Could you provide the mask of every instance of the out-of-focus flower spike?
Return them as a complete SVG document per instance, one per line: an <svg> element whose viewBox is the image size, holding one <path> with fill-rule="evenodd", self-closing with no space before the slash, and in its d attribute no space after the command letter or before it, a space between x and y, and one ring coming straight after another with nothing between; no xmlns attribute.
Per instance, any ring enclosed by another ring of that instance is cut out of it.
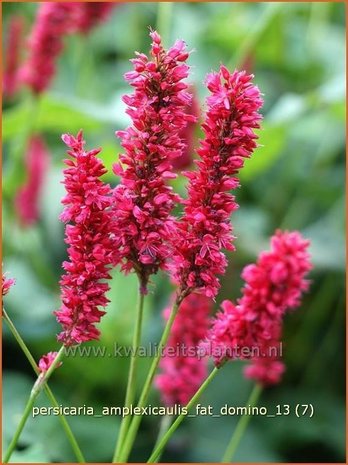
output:
<svg viewBox="0 0 348 465"><path fill-rule="evenodd" d="M25 183L18 191L15 200L16 210L20 221L23 226L29 226L34 224L38 221L40 216L39 207L39 203L42 190L49 167L50 161L50 156L45 143L42 137L37 134L30 139L25 159L26 177Z"/></svg>
<svg viewBox="0 0 348 465"><path fill-rule="evenodd" d="M155 383L161 394L162 402L169 406L177 404L186 405L205 379L207 375L207 358L199 358L198 347L199 342L206 336L209 324L209 314L211 313L213 301L205 296L194 293L184 299L181 304L180 309L172 328L170 337L163 356L160 363L161 373L155 378ZM164 309L164 318L168 319L171 308Z"/></svg>
<svg viewBox="0 0 348 465"><path fill-rule="evenodd" d="M15 279L6 277L5 274L2 274L2 296L3 296L7 295L11 288L15 283Z"/></svg>
<svg viewBox="0 0 348 465"><path fill-rule="evenodd" d="M6 44L5 60L3 76L3 93L5 97L12 97L18 91L20 82L18 76L18 71L20 64L20 55L23 36L24 28L24 17L16 15L10 18Z"/></svg>

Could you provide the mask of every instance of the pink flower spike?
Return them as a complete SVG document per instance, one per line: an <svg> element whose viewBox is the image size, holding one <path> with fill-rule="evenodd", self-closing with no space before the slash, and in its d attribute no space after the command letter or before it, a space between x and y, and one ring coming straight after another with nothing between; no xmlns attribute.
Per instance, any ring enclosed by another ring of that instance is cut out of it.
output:
<svg viewBox="0 0 348 465"><path fill-rule="evenodd" d="M117 133L126 152L120 155L120 163L114 167L114 172L121 177L120 184L114 189L114 233L117 240L115 259L115 264L121 263L122 270L126 272L135 271L140 278L142 292L146 293L149 276L166 267L166 262L170 254L167 243L174 230L174 219L170 214L179 198L167 184L167 180L176 177L172 170L173 160L182 155L185 147L180 135L188 122L193 120L186 110L191 98L183 81L188 75L188 67L184 62L188 56L183 42L177 42L167 52L162 46L160 36L154 30L150 34L153 41L151 47L151 58L138 53L132 61L133 71L125 74L125 78L134 89L133 94L125 96L124 100L128 107L127 112L132 120L132 125L125 130Z"/></svg>
<svg viewBox="0 0 348 465"><path fill-rule="evenodd" d="M283 375L286 369L284 363L280 361L272 359L261 359L263 358L252 361L249 365L244 368L244 373L245 377L253 380L257 382L265 387L271 386L280 383Z"/></svg>
<svg viewBox="0 0 348 465"><path fill-rule="evenodd" d="M49 166L50 158L47 148L43 139L39 136L35 136L30 139L25 161L27 178L25 185L22 186L17 193L15 200L17 213L21 223L25 226L29 226L37 222L39 218L39 202L42 189Z"/></svg>
<svg viewBox="0 0 348 465"><path fill-rule="evenodd" d="M6 277L5 274L2 274L2 296L3 296L7 295L10 289L15 283L15 279Z"/></svg>
<svg viewBox="0 0 348 465"><path fill-rule="evenodd" d="M43 355L39 361L38 366L41 373L43 373L47 372L50 367L55 359L58 353L59 352L49 352L45 355ZM63 362L59 362L56 367L57 368L61 366Z"/></svg>
<svg viewBox="0 0 348 465"><path fill-rule="evenodd" d="M246 375L266 385L274 383L281 378L282 370L278 360L280 356L280 344L282 332L283 319L285 312L299 306L303 292L308 290L309 283L305 278L312 266L308 252L309 241L302 238L299 232L283 232L278 230L271 239L271 250L261 252L256 263L245 267L242 273L245 283L242 294L236 305L229 301L224 301L221 310L212 322L212 326L206 339L201 345L203 350L213 357L216 366L220 366L225 360L239 358L252 359L252 366L246 369ZM269 368L269 378L267 378L267 368ZM247 349L242 352L241 348Z"/></svg>
<svg viewBox="0 0 348 465"><path fill-rule="evenodd" d="M17 91L19 86L18 71L20 60L20 52L24 29L24 17L16 15L10 18L8 34L7 34L5 62L3 77L3 92L5 96L12 97Z"/></svg>
<svg viewBox="0 0 348 465"><path fill-rule="evenodd" d="M76 29L80 32L84 34L88 34L91 30L99 24L105 21L110 15L114 7L118 6L119 4L112 2L79 2L76 10L75 25Z"/></svg>
<svg viewBox="0 0 348 465"><path fill-rule="evenodd" d="M205 337L208 329L209 321L209 314L211 313L213 301L203 295L193 293L184 299L181 304L179 312L174 322L169 340L165 350L165 354L162 358L160 364L161 372L155 379L155 383L161 394L163 404L169 406L177 404L186 405L191 398L200 386L207 375L207 358L199 358L198 349L198 345L201 339ZM169 318L170 308L164 310L165 319Z"/></svg>
<svg viewBox="0 0 348 465"><path fill-rule="evenodd" d="M39 94L48 88L56 72L56 61L63 48L63 40L66 34L73 32L75 27L74 16L77 3L73 2L42 2L39 6L36 20L29 38L28 44L29 54L26 61L20 70L20 77L21 81L30 87L35 94Z"/></svg>
<svg viewBox="0 0 348 465"><path fill-rule="evenodd" d="M200 290L210 297L215 297L220 286L218 276L224 273L227 263L223 249L234 250L230 215L238 206L233 195L226 191L239 185L236 175L243 166L244 158L250 157L256 146L256 136L253 130L259 127L261 116L258 111L263 103L258 88L251 83L252 76L236 71L232 73L222 66L219 72L208 75L207 84L211 94L207 99L208 108L203 126L205 136L197 152L201 159L197 162L198 170L185 174L189 178L188 191L188 199L184 201L185 207L183 216L176 224L176 233L173 237L174 254L172 268L174 278L184 295L195 290Z"/></svg>
<svg viewBox="0 0 348 465"><path fill-rule="evenodd" d="M70 158L65 161L67 167L64 171L65 178L64 183L67 193L62 202L65 207L61 215L61 220L67 223L65 240L68 245L68 254L69 260L63 263L65 272L60 281L61 287L62 305L60 310L54 312L63 329L57 339L67 346L77 344L99 338L100 332L95 326L105 313L98 307L106 307L108 300L105 295L110 288L104 279L110 279L109 271L114 247L111 232L111 189L109 185L103 183L100 179L107 171L100 160L96 156L100 150L85 151L82 131L76 137L66 134L62 136L63 141L68 145Z"/></svg>

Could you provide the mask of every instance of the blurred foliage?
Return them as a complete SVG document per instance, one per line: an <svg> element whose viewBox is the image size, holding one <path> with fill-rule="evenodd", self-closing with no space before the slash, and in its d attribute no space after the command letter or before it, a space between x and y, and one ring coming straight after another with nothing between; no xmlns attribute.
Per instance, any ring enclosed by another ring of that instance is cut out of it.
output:
<svg viewBox="0 0 348 465"><path fill-rule="evenodd" d="M203 77L222 62L231 67L245 67L253 73L265 99L263 128L260 132L260 146L241 173L242 186L236 195L240 208L233 217L237 251L230 256L230 265L217 301L238 297L241 285L240 270L268 245L268 238L276 228L298 229L312 241L311 251L315 268L311 275L312 285L301 309L287 318L284 339L284 354L287 370L283 384L263 393L261 404L273 409L276 404L313 403L315 410L314 418L253 418L236 456L237 461L344 462L345 365L344 320L344 290L345 246L344 240L345 64L344 3L189 3L176 3L168 20L170 41L182 37L193 51L190 60L193 81L202 105L206 94ZM3 267L18 282L6 299L6 307L16 326L36 358L57 346L55 338L58 327L51 312L59 307L59 279L62 261L66 256L62 225L58 219L63 188L61 184L64 150L60 137L62 132L75 132L83 127L89 147L103 146L102 158L110 170L121 149L113 133L129 124L120 97L130 91L122 77L135 50L146 52L149 46L148 26L156 27L158 3L124 3L115 10L111 18L86 38L68 37L54 83L35 108L27 92L23 91L14 99L3 103ZM62 405L122 405L124 399L128 361L121 358L70 358L54 376L51 385ZM19 224L13 202L15 192L23 180L23 148L29 123L32 130L43 134L50 148L52 163L41 200L41 220L35 226L24 229ZM162 457L162 461L218 461L237 422L233 417L215 418L200 417L185 421ZM68 462L74 460L57 417L38 417L28 422L13 460L19 462ZM5 446L10 440L33 381L32 370L4 324L4 384ZM114 343L129 344L131 340L136 296L136 280L132 276L125 278L115 270L110 293L111 303L102 324L101 344L112 349ZM95 418L82 416L68 418L88 461L101 462L110 460L119 420L114 417ZM201 402L218 406L222 404L244 405L252 385L242 377L240 363L229 364L209 389ZM161 310L167 302L171 287L165 275L157 275L147 302L144 342L158 341L162 326ZM132 459L144 462L156 439L158 418L147 417L143 422ZM4 35L11 15L24 14L29 32L35 17L37 3L3 3ZM172 185L185 196L185 178L180 176ZM117 181L111 171L105 178L114 185ZM141 371L145 373L149 360L142 360ZM154 392L151 401L158 402L158 394ZM43 394L39 403L46 406Z"/></svg>

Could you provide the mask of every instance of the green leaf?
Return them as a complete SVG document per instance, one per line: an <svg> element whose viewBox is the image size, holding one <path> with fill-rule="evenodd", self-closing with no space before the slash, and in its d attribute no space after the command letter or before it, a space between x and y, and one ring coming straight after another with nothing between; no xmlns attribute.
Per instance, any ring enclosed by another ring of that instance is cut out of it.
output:
<svg viewBox="0 0 348 465"><path fill-rule="evenodd" d="M308 106L303 96L293 93L287 93L282 95L272 107L267 116L267 123L273 124L277 125L287 123L292 120L299 117L308 107Z"/></svg>
<svg viewBox="0 0 348 465"><path fill-rule="evenodd" d="M83 100L78 98L59 94L46 94L42 96L39 102L38 114L35 129L40 132L49 131L56 133L62 133L66 132L75 133L81 129L88 131L93 131L100 130L104 124L112 124L115 129L123 127L127 124L128 119L124 112L124 106L120 99L124 92L124 89L119 91L114 99L110 104L105 105ZM32 117L32 106L26 101L3 112L3 124L2 128L4 141L16 137L22 127L26 125L28 120Z"/></svg>
<svg viewBox="0 0 348 465"><path fill-rule="evenodd" d="M258 142L260 146L255 152L251 158L246 160L244 168L240 171L240 179L243 181L249 181L263 173L273 165L281 154L285 144L286 131L284 126L280 125L271 125L265 122L262 126L262 129L258 131L260 137L259 138Z"/></svg>
<svg viewBox="0 0 348 465"><path fill-rule="evenodd" d="M6 306L18 330L26 340L44 338L48 335L55 335L56 325L52 311L59 307L58 296L46 289L39 281L37 275L33 273L28 263L22 258L8 258L6 261L6 268L11 271L11 276L15 276L16 284L6 298Z"/></svg>

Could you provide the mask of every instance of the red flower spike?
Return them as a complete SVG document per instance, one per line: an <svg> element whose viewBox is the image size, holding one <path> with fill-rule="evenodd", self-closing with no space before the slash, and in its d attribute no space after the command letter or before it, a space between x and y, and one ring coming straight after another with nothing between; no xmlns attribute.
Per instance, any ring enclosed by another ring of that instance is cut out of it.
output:
<svg viewBox="0 0 348 465"><path fill-rule="evenodd" d="M88 34L91 30L99 24L107 20L111 13L113 8L119 5L113 2L82 2L77 4L78 6L76 11L75 26L78 31L84 34Z"/></svg>
<svg viewBox="0 0 348 465"><path fill-rule="evenodd" d="M6 97L12 97L17 91L19 87L18 70L19 66L24 28L24 17L16 15L10 18L8 34L6 44L5 61L3 77L3 92Z"/></svg>
<svg viewBox="0 0 348 465"><path fill-rule="evenodd" d="M121 177L121 181L114 191L114 232L118 242L116 246L115 263L121 263L121 267L124 272L136 271L141 281L141 292L146 293L149 276L166 267L166 261L170 252L166 241L172 236L175 227L174 220L170 213L179 198L167 184L167 180L177 177L172 170L172 161L183 154L185 147L180 135L187 122L194 121L195 117L186 113L186 109L191 100L191 95L186 91L187 85L182 81L188 76L188 67L184 62L188 57L184 42L178 41L167 52L162 46L160 36L154 31L150 33L152 39L151 54L152 59L138 52L136 58L132 60L134 70L125 74L125 78L135 90L133 94L125 96L123 100L128 106L127 112L132 120L132 125L124 131L116 132L126 152L120 155L120 164L114 165L114 172Z"/></svg>
<svg viewBox="0 0 348 465"><path fill-rule="evenodd" d="M183 295L196 290L201 290L209 297L215 297L220 286L218 276L224 273L227 263L222 249L234 250L230 215L238 206L233 195L227 191L239 187L239 182L236 176L244 163L244 158L250 157L257 145L254 129L258 128L261 117L258 111L262 104L259 89L251 83L252 76L238 71L231 73L222 65L219 72L208 75L207 86L211 93L207 100L207 111L203 128L205 135L198 150L200 160L196 162L198 167L197 171L185 173L189 180L188 191L188 199L184 201L185 207L183 217L177 223L177 232L173 237L174 252L173 275L180 288Z"/></svg>
<svg viewBox="0 0 348 465"><path fill-rule="evenodd" d="M34 93L39 94L48 88L56 72L56 61L63 48L63 40L66 34L71 33L74 29L74 12L77 4L70 2L44 2L39 5L37 17L28 41L29 55L26 61L20 71L20 79L31 88Z"/></svg>
<svg viewBox="0 0 348 465"><path fill-rule="evenodd" d="M29 226L37 222L39 218L39 202L42 189L49 166L50 157L45 143L41 136L35 136L30 139L25 161L27 177L26 183L18 190L15 200L16 208L18 216L22 225Z"/></svg>
<svg viewBox="0 0 348 465"><path fill-rule="evenodd" d="M60 282L61 286L62 304L60 310L54 312L58 321L63 326L63 330L57 338L67 346L80 343L99 338L100 332L95 326L105 313L98 307L106 307L108 300L105 295L109 288L108 284L103 280L110 278L109 271L114 246L111 231L111 189L109 185L103 183L100 179L107 171L100 160L96 156L101 150L85 151L82 131L75 137L68 134L63 135L62 139L70 149L67 153L72 157L64 162L69 167L64 170L64 183L67 193L62 202L65 207L61 215L61 221L73 223L66 226L66 238L69 260L62 264L66 272Z"/></svg>
<svg viewBox="0 0 348 465"><path fill-rule="evenodd" d="M211 355L214 359L216 366L220 366L226 359L245 358L252 358L252 365L246 368L246 375L266 385L280 381L284 368L278 360L284 313L299 306L303 292L308 290L309 282L305 277L312 267L308 251L309 241L302 238L299 232L283 232L278 230L271 239L271 250L261 252L256 263L245 267L242 273L245 283L242 292L242 296L236 305L227 300L222 303L222 310L218 313L213 321L207 339L201 344L202 350ZM247 353L242 353L241 347L249 349ZM258 353L255 357L253 350Z"/></svg>
<svg viewBox="0 0 348 465"><path fill-rule="evenodd" d="M169 340L160 363L161 373L156 377L155 382L161 394L162 402L169 406L177 404L186 405L205 379L207 375L207 359L199 358L197 351L198 344L207 334L209 323L209 315L212 309L212 300L203 295L193 293L184 299L181 304L179 312L174 322ZM168 308L164 310L164 319L168 319L171 308Z"/></svg>

